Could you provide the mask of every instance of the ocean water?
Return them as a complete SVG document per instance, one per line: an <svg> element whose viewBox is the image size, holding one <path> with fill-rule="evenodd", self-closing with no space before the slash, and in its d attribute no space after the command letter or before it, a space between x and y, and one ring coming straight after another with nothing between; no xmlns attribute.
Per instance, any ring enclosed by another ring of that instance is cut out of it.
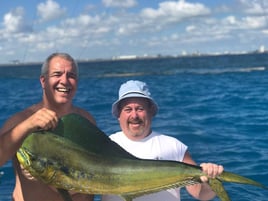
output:
<svg viewBox="0 0 268 201"><path fill-rule="evenodd" d="M153 122L153 129L179 139L189 146L189 150L196 163L211 162L222 164L226 170L254 179L268 186L268 58L268 54L250 54L248 55L231 55L173 58L114 61L105 61L80 63L80 76L79 87L74 102L92 113L96 120L98 125L107 135L119 130L118 122L111 114L111 105L116 99L120 84L130 79L136 79L148 82L152 95L158 103L160 110ZM8 117L41 99L41 90L39 80L40 65L0 67L0 127ZM263 190L255 187L230 183L223 184L232 200L239 201L250 201L254 200L263 201L268 200L268 191ZM14 183L14 177L11 163L9 160L4 166L0 167L0 201L10 201ZM182 200L186 201L194 200L182 189Z"/></svg>

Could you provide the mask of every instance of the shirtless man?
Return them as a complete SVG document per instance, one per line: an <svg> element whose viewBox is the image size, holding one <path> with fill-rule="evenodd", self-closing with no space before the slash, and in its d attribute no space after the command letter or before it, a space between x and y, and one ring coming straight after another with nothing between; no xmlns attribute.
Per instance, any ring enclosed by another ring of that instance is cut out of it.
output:
<svg viewBox="0 0 268 201"><path fill-rule="evenodd" d="M15 170L15 176L16 182L12 197L14 201L62 201L63 199L56 189L43 183L34 178L25 170L21 167L16 157L16 153L23 141L27 136L29 134L40 129L45 130L54 129L57 125L59 118L69 113L76 113L82 115L90 121L96 124L95 120L90 113L72 104L72 100L77 89L78 75L78 66L72 57L65 53L54 53L47 58L42 67L41 72L40 81L43 91L43 97L41 102L35 104L16 114L6 121L0 131L0 167L12 158L13 166ZM93 201L93 195L89 195L72 192L70 192L73 201Z"/></svg>

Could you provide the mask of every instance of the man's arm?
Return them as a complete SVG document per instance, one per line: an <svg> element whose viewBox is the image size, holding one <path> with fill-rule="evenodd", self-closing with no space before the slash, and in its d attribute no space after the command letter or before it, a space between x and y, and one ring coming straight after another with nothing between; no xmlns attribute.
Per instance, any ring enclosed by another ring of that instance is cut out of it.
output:
<svg viewBox="0 0 268 201"><path fill-rule="evenodd" d="M188 186L186 188L189 193L190 194L195 198L201 200L209 200L213 199L216 195L215 193L206 182L208 181L208 178L206 176L202 176L201 179L201 180L205 183ZM224 169L223 170L223 166L211 163L203 163L199 166L201 166L203 171L208 177L213 178L222 173ZM183 162L194 165L196 165L196 164L191 157L188 151L185 155L183 161Z"/></svg>
<svg viewBox="0 0 268 201"><path fill-rule="evenodd" d="M22 112L16 114L8 120L0 130L0 167L8 160L12 158L15 154L28 134L35 131L39 129L48 130L56 127L58 120L57 116L53 111L43 108L28 117L26 110Z"/></svg>

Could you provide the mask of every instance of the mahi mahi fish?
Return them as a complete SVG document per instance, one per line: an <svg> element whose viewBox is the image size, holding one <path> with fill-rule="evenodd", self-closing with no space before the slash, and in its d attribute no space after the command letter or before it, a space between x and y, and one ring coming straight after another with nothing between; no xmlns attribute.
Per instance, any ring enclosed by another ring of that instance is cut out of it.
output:
<svg viewBox="0 0 268 201"><path fill-rule="evenodd" d="M47 184L57 188L65 201L72 201L68 191L72 191L90 194L113 194L121 196L126 201L131 201L137 197L167 189L186 186L201 183L200 176L204 175L200 167L176 161L168 161L139 159L127 152L113 141L103 132L97 127L84 118L76 114L70 114L61 118L56 129L52 131L42 131L31 133L24 141L17 153L17 157L22 166L29 171L31 175ZM251 179L229 172L225 171L215 178L209 178L208 183L215 192L221 201L229 201L230 199L221 182L231 182L252 185L268 190L265 186Z"/></svg>

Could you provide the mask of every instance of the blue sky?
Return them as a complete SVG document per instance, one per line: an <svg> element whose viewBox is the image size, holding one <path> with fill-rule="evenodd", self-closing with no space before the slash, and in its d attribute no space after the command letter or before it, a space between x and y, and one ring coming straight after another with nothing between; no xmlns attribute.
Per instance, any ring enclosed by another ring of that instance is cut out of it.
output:
<svg viewBox="0 0 268 201"><path fill-rule="evenodd" d="M42 61L53 52L67 52L77 59L108 59L114 57L129 55L143 56L148 55L176 55L199 53L220 53L253 51L262 48L268 49L268 1L264 0L181 0L177 1L143 0L104 0L100 1L72 0L29 0L25 1L11 0L1 2L0 13L0 63L8 63L15 59L23 62Z"/></svg>

